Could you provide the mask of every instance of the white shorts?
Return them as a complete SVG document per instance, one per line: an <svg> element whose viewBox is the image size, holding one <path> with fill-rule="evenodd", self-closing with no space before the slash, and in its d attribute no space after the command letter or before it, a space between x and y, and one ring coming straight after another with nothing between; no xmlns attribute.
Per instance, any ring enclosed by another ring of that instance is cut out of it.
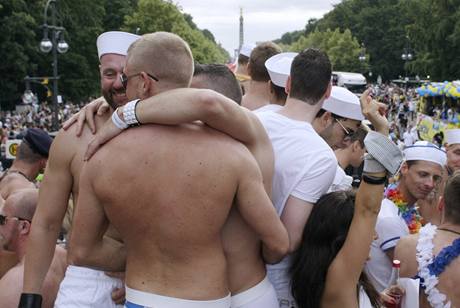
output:
<svg viewBox="0 0 460 308"><path fill-rule="evenodd" d="M266 268L268 269L267 273L270 281L275 289L276 293L279 303L280 308L296 308L297 306L291 292L291 283L290 278L288 273L288 269L276 269L270 268L272 269Z"/></svg>
<svg viewBox="0 0 460 308"><path fill-rule="evenodd" d="M183 299L164 296L132 289L126 286L126 299L125 308L148 308L152 307L157 308L157 307L162 308L231 308L231 299L230 294L223 298L215 300L204 301Z"/></svg>
<svg viewBox="0 0 460 308"><path fill-rule="evenodd" d="M232 296L231 300L232 302L231 307L234 308L279 308L279 305L275 289L269 280L267 275L263 280L253 287L247 290Z"/></svg>
<svg viewBox="0 0 460 308"><path fill-rule="evenodd" d="M80 308L87 307L122 308L124 305L117 305L112 301L111 292L116 288L123 288L123 282L119 279L107 276L104 272L84 267L80 267L69 265L67 268L64 278L60 285L58 294L55 303L55 308Z"/></svg>

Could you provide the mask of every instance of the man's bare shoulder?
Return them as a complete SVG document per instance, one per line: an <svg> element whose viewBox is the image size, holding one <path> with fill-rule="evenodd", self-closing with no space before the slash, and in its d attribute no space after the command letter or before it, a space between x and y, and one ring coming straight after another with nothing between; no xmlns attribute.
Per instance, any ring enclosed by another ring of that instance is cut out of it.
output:
<svg viewBox="0 0 460 308"><path fill-rule="evenodd" d="M400 239L395 249L395 256L394 258L401 261L401 277L412 277L416 275L417 269L416 252L416 248L419 236L418 234L411 234Z"/></svg>
<svg viewBox="0 0 460 308"><path fill-rule="evenodd" d="M19 298L22 288L23 281L22 281L24 269L23 265L19 264L9 270L0 280L0 301L2 307L17 307L19 302Z"/></svg>

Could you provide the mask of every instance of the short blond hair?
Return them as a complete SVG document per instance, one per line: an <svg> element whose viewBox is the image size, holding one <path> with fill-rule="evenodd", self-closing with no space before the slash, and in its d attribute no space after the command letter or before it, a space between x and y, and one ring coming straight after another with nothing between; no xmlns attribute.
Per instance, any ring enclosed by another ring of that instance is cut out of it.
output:
<svg viewBox="0 0 460 308"><path fill-rule="evenodd" d="M176 34L165 32L157 32L143 35L140 39L133 43L128 50L126 66L129 66L130 70L138 72L144 71L153 75L159 80L159 87L164 90L183 87L189 87L190 85L194 67L193 58L190 48L186 42Z"/></svg>

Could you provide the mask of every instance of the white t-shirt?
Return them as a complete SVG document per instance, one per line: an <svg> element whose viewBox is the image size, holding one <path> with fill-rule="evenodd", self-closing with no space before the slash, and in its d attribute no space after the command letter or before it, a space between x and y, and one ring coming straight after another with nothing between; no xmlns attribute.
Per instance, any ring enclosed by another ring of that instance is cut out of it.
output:
<svg viewBox="0 0 460 308"><path fill-rule="evenodd" d="M301 121L293 120L275 112L255 112L264 126L273 145L275 163L274 168L272 199L279 216L282 214L288 197L292 196L314 204L321 196L325 194L331 185L337 169L337 160L332 150L327 144L316 132L310 123ZM286 256L279 264L267 266L269 278L275 288L278 298L292 299L290 292L290 281L288 270L291 263L290 256Z"/></svg>
<svg viewBox="0 0 460 308"><path fill-rule="evenodd" d="M383 291L387 286L390 279L392 268L392 263L384 251L395 247L400 238L409 234L408 228L404 220L399 216L397 207L390 199L383 199L381 209L378 215L376 226L376 231L378 238L371 243L370 259L367 263L365 269L369 279L377 290L379 292Z"/></svg>
<svg viewBox="0 0 460 308"><path fill-rule="evenodd" d="M404 144L407 148L407 146L412 146L414 143L415 142L414 137L412 133L408 131L405 131L403 135Z"/></svg>
<svg viewBox="0 0 460 308"><path fill-rule="evenodd" d="M352 187L353 177L347 175L343 169L338 165L337 166L336 173L332 184L328 192L340 191L345 190L350 190Z"/></svg>
<svg viewBox="0 0 460 308"><path fill-rule="evenodd" d="M275 112L281 109L283 106L276 104L268 104L254 110L252 111L257 114L258 113L270 111L274 111Z"/></svg>

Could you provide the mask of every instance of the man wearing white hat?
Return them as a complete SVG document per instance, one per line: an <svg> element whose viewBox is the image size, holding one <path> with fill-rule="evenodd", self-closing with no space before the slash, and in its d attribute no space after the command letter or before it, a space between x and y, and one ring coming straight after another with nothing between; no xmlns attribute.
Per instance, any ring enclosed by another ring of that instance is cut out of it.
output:
<svg viewBox="0 0 460 308"><path fill-rule="evenodd" d="M252 50L249 60L248 66L248 73L251 79L249 82L249 86L243 97L242 106L247 108L250 110L255 110L270 103L270 87L269 83L270 77L264 62L271 57L281 52L281 48L274 43L270 42L265 42L260 44Z"/></svg>
<svg viewBox="0 0 460 308"><path fill-rule="evenodd" d="M236 77L240 83L244 94L245 90L246 92L249 84L250 76L249 76L247 67L248 65L250 55L252 51L256 46L255 44L244 44L241 48L240 52L238 56L238 63L237 68L235 74Z"/></svg>
<svg viewBox="0 0 460 308"><path fill-rule="evenodd" d="M449 129L445 131L446 139L447 165L450 175L457 170L460 170L460 129Z"/></svg>
<svg viewBox="0 0 460 308"><path fill-rule="evenodd" d="M285 104L287 97L286 89L285 89L290 72L291 64L293 60L297 53L289 52L280 53L271 57L265 62L265 66L270 77L269 86L270 96L269 100L269 104L261 107L255 110L255 112L276 111L280 109Z"/></svg>
<svg viewBox="0 0 460 308"><path fill-rule="evenodd" d="M55 245L68 205L69 198L72 194L74 204L78 197L80 171L83 164L83 155L87 145L92 136L91 130L85 126L80 137L76 137L77 125L74 125L66 131L61 130L56 137L51 148L43 183L40 188L40 196L37 210L34 217L34 227L31 232L28 244L28 254L25 260L25 268L23 293L21 297L20 307L40 307L42 285L51 262ZM69 266L59 291L55 307L118 307L112 300L111 292L123 286L121 280L106 276L103 272L81 267ZM105 99L112 108L125 104L128 100L120 80L128 48L139 36L124 32L113 31L104 33L99 36L97 42L98 54L100 61L101 89ZM109 228L106 237L108 245L117 247L122 245L117 241L117 233ZM96 117L96 127L100 127L111 115L107 114Z"/></svg>
<svg viewBox="0 0 460 308"><path fill-rule="evenodd" d="M426 198L442 181L443 171L446 161L446 154L443 150L428 142L424 141L418 141L412 146L408 147L404 150L405 160L401 168L401 173L399 183L395 184L390 184L385 191L385 198L382 202L382 206L377 219L376 230L378 237L372 244L370 258L366 266L366 271L375 288L380 292L387 288L390 280L392 263L394 256L394 249L400 238L409 234L416 234L424 223L423 219L417 209L416 205L417 200Z"/></svg>

